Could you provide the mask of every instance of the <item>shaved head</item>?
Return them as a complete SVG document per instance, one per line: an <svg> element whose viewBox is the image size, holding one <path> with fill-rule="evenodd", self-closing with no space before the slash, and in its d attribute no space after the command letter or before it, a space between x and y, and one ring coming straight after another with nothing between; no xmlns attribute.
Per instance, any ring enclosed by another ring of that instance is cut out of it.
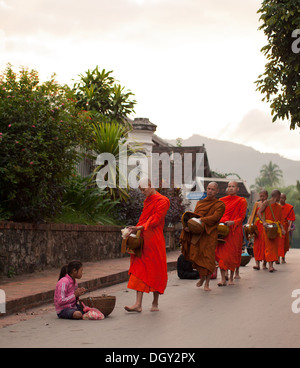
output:
<svg viewBox="0 0 300 368"><path fill-rule="evenodd" d="M156 192L155 188L152 188L151 184L151 180L147 177L143 177L139 182L139 188L141 192L146 196L144 197L148 197L156 193Z"/></svg>
<svg viewBox="0 0 300 368"><path fill-rule="evenodd" d="M219 188L218 184L215 182L211 182L207 185L210 186L216 186L214 187Z"/></svg>
<svg viewBox="0 0 300 368"><path fill-rule="evenodd" d="M151 188L151 180L147 177L142 177L139 182L139 187L144 188L146 188L150 186Z"/></svg>
<svg viewBox="0 0 300 368"><path fill-rule="evenodd" d="M278 197L279 196L280 198L281 192L277 189L276 189L272 191L271 194L272 197Z"/></svg>
<svg viewBox="0 0 300 368"><path fill-rule="evenodd" d="M228 183L227 190L228 195L237 195L238 191L239 191L239 187L237 182L235 181L231 181Z"/></svg>
<svg viewBox="0 0 300 368"><path fill-rule="evenodd" d="M208 185L206 190L207 194L207 198L212 199L214 199L215 198L217 193L219 192L218 185L216 182L210 182Z"/></svg>

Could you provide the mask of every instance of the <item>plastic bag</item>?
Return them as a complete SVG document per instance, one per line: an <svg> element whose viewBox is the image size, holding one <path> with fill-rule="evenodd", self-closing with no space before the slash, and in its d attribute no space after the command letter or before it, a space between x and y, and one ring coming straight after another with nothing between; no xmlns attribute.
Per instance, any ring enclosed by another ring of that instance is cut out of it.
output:
<svg viewBox="0 0 300 368"><path fill-rule="evenodd" d="M83 306L83 310L84 314L83 313L82 319L87 320L103 320L105 317L102 312L95 308L91 308L87 306L85 306L85 304L81 302Z"/></svg>

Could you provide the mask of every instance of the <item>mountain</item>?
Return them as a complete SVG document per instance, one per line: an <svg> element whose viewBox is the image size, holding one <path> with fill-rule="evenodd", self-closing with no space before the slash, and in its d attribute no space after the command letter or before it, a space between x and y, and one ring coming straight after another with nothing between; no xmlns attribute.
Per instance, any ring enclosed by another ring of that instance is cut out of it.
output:
<svg viewBox="0 0 300 368"><path fill-rule="evenodd" d="M292 185L296 185L296 181L300 179L300 161L296 161L285 158L275 153L262 153L252 148L247 146L226 141L217 140L194 134L194 135L187 139L182 139L182 146L199 146L204 144L206 148L210 169L213 171L221 173L237 173L242 179L246 181L249 186L255 183L255 179L259 176L259 172L264 164L267 164L271 161L279 166L283 173L283 181L285 186ZM165 140L173 145L177 145L175 140Z"/></svg>

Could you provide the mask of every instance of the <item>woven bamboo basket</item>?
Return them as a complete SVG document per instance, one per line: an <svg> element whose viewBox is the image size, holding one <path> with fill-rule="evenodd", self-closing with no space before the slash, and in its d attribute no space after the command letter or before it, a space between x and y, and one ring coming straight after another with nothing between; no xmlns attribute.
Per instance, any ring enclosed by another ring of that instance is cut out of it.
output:
<svg viewBox="0 0 300 368"><path fill-rule="evenodd" d="M103 295L101 296L93 297L81 298L80 301L84 303L87 306L91 308L96 308L101 311L104 315L106 317L111 314L114 309L116 301L116 296Z"/></svg>

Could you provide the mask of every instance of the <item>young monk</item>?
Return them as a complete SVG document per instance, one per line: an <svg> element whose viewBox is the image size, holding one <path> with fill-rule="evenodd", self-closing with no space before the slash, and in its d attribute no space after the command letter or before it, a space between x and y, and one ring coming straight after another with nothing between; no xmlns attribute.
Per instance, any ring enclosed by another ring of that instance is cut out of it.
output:
<svg viewBox="0 0 300 368"><path fill-rule="evenodd" d="M260 262L263 261L263 268L266 268L265 263L265 250L264 237L263 226L261 220L257 217L254 223L256 226L258 231L258 235L255 237L253 245L254 259L255 257L256 265L252 267L254 268L252 269L259 270L260 270ZM260 199L261 200L257 202L257 206L256 215L257 216L257 213L262 204L268 199L268 192L267 190L263 190L259 193Z"/></svg>
<svg viewBox="0 0 300 368"><path fill-rule="evenodd" d="M215 261L215 250L217 243L217 226L226 209L224 203L216 198L218 191L218 183L212 182L207 185L207 197L204 199L197 202L194 212L200 216L201 222L204 226L204 230L202 234L198 236L195 236L190 232L188 227L183 229L180 237L180 241L182 248L182 252L185 258L193 262L193 266L199 271L200 279L196 286L201 287L205 281L204 290L207 291L211 291L209 284L211 276L214 271L216 266Z"/></svg>
<svg viewBox="0 0 300 368"><path fill-rule="evenodd" d="M142 234L144 241L141 257L135 255L131 255L130 262L128 288L136 290L136 302L131 306L124 306L125 310L129 312L142 312L142 301L144 292L148 293L153 291L153 299L151 311L154 312L159 311L158 304L159 295L164 293L167 283L167 266L165 242L163 231L166 215L170 205L169 199L156 191L151 185L151 181L147 179L142 179L139 184L139 188L146 198L144 202L144 207L137 225L129 227L128 237L131 233L135 233L139 230L142 230Z"/></svg>
<svg viewBox="0 0 300 368"><path fill-rule="evenodd" d="M290 239L289 234L292 225L295 220L295 215L294 211L293 206L287 203L286 202L286 195L285 193L281 193L280 199L280 203L282 210L282 221L285 232L285 236L284 234L279 240L279 247L278 251L279 261L281 256L281 263L286 263L285 257L287 252L289 251L290 245Z"/></svg>
<svg viewBox="0 0 300 368"><path fill-rule="evenodd" d="M220 199L225 203L225 213L219 222L224 223L229 227L229 233L225 239L225 244L218 244L216 250L216 258L219 264L222 279L218 286L227 286L226 277L226 270L231 270L230 274L229 285L234 285L233 281L234 271L240 267L243 239L243 221L245 217L247 209L247 203L246 199L237 195L239 189L237 181L232 181L228 183L227 191L228 195Z"/></svg>
<svg viewBox="0 0 300 368"><path fill-rule="evenodd" d="M282 210L280 204L276 202L280 201L281 192L276 189L271 192L271 199L264 202L259 209L257 214L261 221L263 225L264 229L265 251L265 259L269 264L269 272L273 272L276 271L273 265L278 259L278 254L279 240L281 233L285 235L285 231L282 225ZM277 223L278 227L278 233L275 239L269 239L266 232L266 229L269 223Z"/></svg>

